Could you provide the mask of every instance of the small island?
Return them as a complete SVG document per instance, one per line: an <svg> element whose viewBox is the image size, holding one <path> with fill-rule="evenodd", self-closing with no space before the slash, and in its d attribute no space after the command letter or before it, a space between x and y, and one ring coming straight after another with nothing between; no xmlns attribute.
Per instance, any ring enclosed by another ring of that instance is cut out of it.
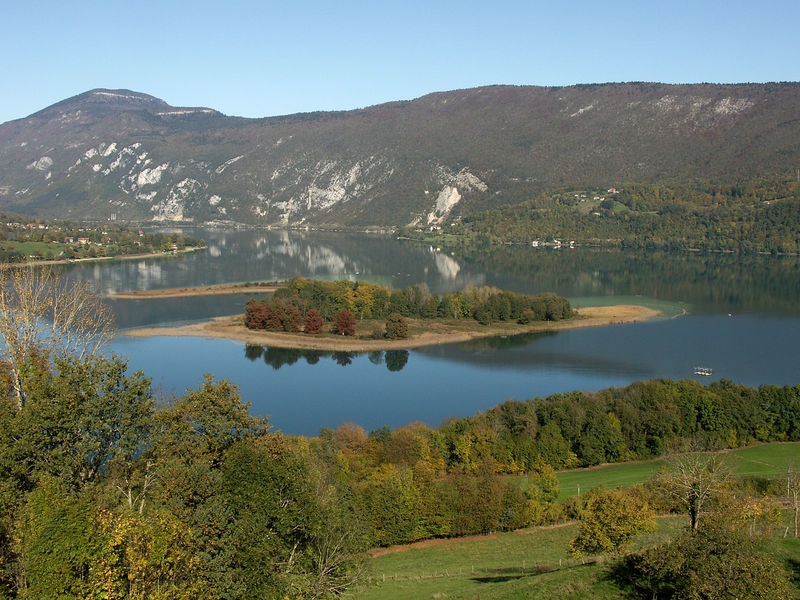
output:
<svg viewBox="0 0 800 600"><path fill-rule="evenodd" d="M590 307L576 309L576 316L566 321L510 326L481 326L477 324L470 329L451 326L446 322L430 323L416 331L412 324L408 338L399 340L377 339L337 336L308 336L302 333L293 333L249 330L243 325L243 315L216 318L207 322L171 327L157 327L143 328L126 331L125 335L136 337L159 336L191 336L237 340L250 345L270 346L286 348L362 352L405 349L441 344L456 343L489 337L612 325L643 321L657 317L662 313L654 309L637 305L616 305L614 306Z"/></svg>
<svg viewBox="0 0 800 600"><path fill-rule="evenodd" d="M229 293L269 293L264 298L248 300L244 315L219 317L207 322L171 327L143 328L124 332L130 336L195 336L238 340L250 345L303 349L344 351L366 351L393 350L467 341L474 339L626 323L650 319L661 314L657 310L641 306L623 305L573 309L565 298L551 294L524 295L488 287L469 287L462 291L439 296L430 292L424 284L392 290L368 282L336 281L315 281L302 278L295 278L283 284L228 285L134 293L114 297L152 298Z"/></svg>

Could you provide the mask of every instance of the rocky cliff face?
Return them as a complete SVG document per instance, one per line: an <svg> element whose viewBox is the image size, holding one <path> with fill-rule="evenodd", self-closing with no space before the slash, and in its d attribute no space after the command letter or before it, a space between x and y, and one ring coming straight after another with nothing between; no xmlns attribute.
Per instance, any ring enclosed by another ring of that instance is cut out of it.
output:
<svg viewBox="0 0 800 600"><path fill-rule="evenodd" d="M628 182L703 178L721 180L793 172L800 160L800 88L797 84L668 86L656 84L612 84L563 88L493 87L433 94L414 101L393 103L350 112L305 114L263 119L230 118L208 108L175 108L152 96L124 90L93 90L47 108L28 117L0 125L0 210L55 218L214 222L225 221L255 224L354 226L442 225L468 211L521 200L546 189L589 185L610 186Z"/></svg>

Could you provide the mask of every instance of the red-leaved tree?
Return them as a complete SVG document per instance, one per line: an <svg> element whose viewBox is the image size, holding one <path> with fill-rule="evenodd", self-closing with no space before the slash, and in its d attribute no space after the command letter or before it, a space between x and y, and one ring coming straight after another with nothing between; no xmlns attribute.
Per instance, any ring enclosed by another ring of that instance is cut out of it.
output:
<svg viewBox="0 0 800 600"><path fill-rule="evenodd" d="M324 324L324 320L319 310L315 309L310 309L306 316L304 327L304 333L312 335L316 335L322 332Z"/></svg>
<svg viewBox="0 0 800 600"><path fill-rule="evenodd" d="M340 335L349 336L354 336L356 331L356 320L352 313L348 310L345 309L338 312L334 315L333 326L334 332Z"/></svg>

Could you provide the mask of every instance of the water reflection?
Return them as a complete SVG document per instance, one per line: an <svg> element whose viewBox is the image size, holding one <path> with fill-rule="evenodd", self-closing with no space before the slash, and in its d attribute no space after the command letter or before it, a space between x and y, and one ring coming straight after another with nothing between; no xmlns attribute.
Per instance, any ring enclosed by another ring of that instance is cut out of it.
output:
<svg viewBox="0 0 800 600"><path fill-rule="evenodd" d="M134 290L279 280L301 275L305 277L327 279L361 279L396 287L425 283L435 292L440 293L485 283L484 273L465 272L459 259L432 246L400 242L391 237L364 234L288 231L234 231L191 229L186 234L206 241L207 248L202 251L177 256L108 262L71 264L63 269L71 277L91 281L106 295Z"/></svg>
<svg viewBox="0 0 800 600"><path fill-rule="evenodd" d="M364 354L359 352L337 351L328 351L305 349L271 347L247 344L244 349L244 357L251 362L261 360L273 370L277 370L285 366L293 365L302 359L309 365L316 365L323 359L330 359L341 367L351 365L356 358ZM401 371L408 362L410 354L408 350L390 350L386 351L376 351L367 353L369 362L375 365L385 365L386 369L393 372Z"/></svg>
<svg viewBox="0 0 800 600"><path fill-rule="evenodd" d="M333 427L350 420L370 429L384 425L399 426L418 419L434 425L453 415L465 416L512 398L521 399L578 389L600 389L654 377L691 378L695 364L713 367L714 379L724 378L750 386L796 384L800 375L800 257L740 256L598 250L544 251L528 247L494 247L452 255L431 246L398 241L390 237L339 233L279 231L189 231L193 237L207 239L209 250L182 256L65 266L68 276L91 281L104 292L278 280L300 275L322 279L360 279L398 288L425 283L437 295L482 284L523 293L552 291L571 298L592 296L613 304L661 301L686 307L686 316L639 324L480 340L466 344L363 354L284 350L260 347L244 348L241 343L221 340L162 337L115 339L111 350L129 358L131 370L142 369L160 389L180 393L199 384L204 371L237 383L255 415L269 415L276 427L291 433L315 434L320 426ZM178 323L243 313L246 295L145 301L115 300L111 303L121 328Z"/></svg>
<svg viewBox="0 0 800 600"><path fill-rule="evenodd" d="M569 297L604 297L637 296L691 304L693 311L712 315L742 312L800 315L800 257L747 256L585 249L566 251L544 250L521 246L484 248L448 253L433 246L400 241L388 236L347 233L285 231L233 231L192 229L187 234L207 241L207 250L183 255L134 260L73 264L63 268L69 277L90 281L105 294L135 290L280 280L300 275L313 278L363 280L398 288L424 283L437 295L462 289L469 285L488 285L523 293L553 292ZM140 310L120 302L116 305L120 313ZM185 321L185 316L178 314L167 321ZM124 313L122 320L129 324L136 319Z"/></svg>
<svg viewBox="0 0 800 600"><path fill-rule="evenodd" d="M609 296L640 296L690 304L693 311L708 314L753 313L800 316L800 256L744 256L679 252L606 250L585 248L567 251L541 250L518 246L494 246L470 251L459 257L464 270L486 271L492 274L490 283L504 289L526 292L519 287L535 283L540 291L552 291L570 297Z"/></svg>

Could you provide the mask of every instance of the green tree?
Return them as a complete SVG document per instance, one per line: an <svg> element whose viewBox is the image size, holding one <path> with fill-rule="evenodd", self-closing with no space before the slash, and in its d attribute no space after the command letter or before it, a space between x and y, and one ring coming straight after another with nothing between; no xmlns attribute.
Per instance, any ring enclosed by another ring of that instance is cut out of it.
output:
<svg viewBox="0 0 800 600"><path fill-rule="evenodd" d="M229 562L224 581L230 591L224 597L251 598L287 597L308 598L329 597L342 592L352 584L358 572L359 556L364 547L356 532L354 520L347 515L347 501L323 483L310 462L310 457L289 439L279 434L271 434L264 437L239 440L227 451L221 466L220 492L230 519L220 537Z"/></svg>
<svg viewBox="0 0 800 600"><path fill-rule="evenodd" d="M688 530L671 542L628 557L619 571L618 576L641 594L653 598L661 598L721 600L731 598L789 599L795 597L788 573L773 557L763 549L761 539L713 519L698 531Z"/></svg>
<svg viewBox="0 0 800 600"><path fill-rule="evenodd" d="M408 337L408 325L406 319L401 314L394 312L387 316L385 327L385 337L390 340L405 339Z"/></svg>
<svg viewBox="0 0 800 600"><path fill-rule="evenodd" d="M28 495L18 523L16 535L19 540L21 561L19 566L25 580L21 590L22 597L39 599L84 598L89 596L91 571L95 558L92 549L92 498L86 494L77 494L65 489L57 479L44 475L39 481L39 486Z"/></svg>
<svg viewBox="0 0 800 600"><path fill-rule="evenodd" d="M450 477L446 482L446 494L452 515L452 534L459 535L484 534L497 530L500 526L503 516L503 500L505 487L497 471L497 463L490 457L477 464L474 472L461 472Z"/></svg>
<svg viewBox="0 0 800 600"><path fill-rule="evenodd" d="M571 458L571 453L569 443L564 438L558 424L554 421L549 421L540 429L536 442L536 449L546 463L552 465L557 468L561 468L570 464Z"/></svg>
<svg viewBox="0 0 800 600"><path fill-rule="evenodd" d="M544 461L541 456L537 456L532 469L528 476L528 480L527 495L529 499L537 500L549 503L555 502L559 498L560 484L555 469Z"/></svg>
<svg viewBox="0 0 800 600"><path fill-rule="evenodd" d="M28 385L28 402L8 425L13 431L14 443L0 448L0 460L9 466L9 472L17 474L19 486L31 488L39 475L46 474L56 477L69 489L79 489L107 474L115 465L132 464L141 458L148 445L154 407L149 380L140 372L127 374L127 362L118 357L107 358L96 356L83 361L73 358L57 359L52 373L41 373Z"/></svg>
<svg viewBox="0 0 800 600"><path fill-rule="evenodd" d="M634 536L655 530L656 525L654 513L647 503L634 493L619 489L597 489L592 491L587 499L587 503L580 521L579 533L570 541L569 548L571 553L575 555L607 553L615 553L625 549L628 543Z"/></svg>
<svg viewBox="0 0 800 600"><path fill-rule="evenodd" d="M416 541L423 536L419 526L419 517L417 509L419 501L419 493L414 482L413 470L407 466L388 464L383 464L372 470L360 487L360 497L369 517L374 538L373 543L380 546Z"/></svg>
<svg viewBox="0 0 800 600"><path fill-rule="evenodd" d="M260 439L268 433L267 420L249 415L249 405L241 400L237 387L225 380L215 381L211 375L205 375L203 383L195 390L189 390L157 414L153 453L157 465L158 487L154 501L188 529L193 535L183 540L192 544L188 549L201 574L194 582L194 596L213 599L243 598L246 590L236 578L235 548L228 536L237 521L237 512L226 491L224 465L230 449L240 442Z"/></svg>
<svg viewBox="0 0 800 600"><path fill-rule="evenodd" d="M189 390L181 397L174 400L172 405L161 410L157 416L158 432L155 442L158 453L188 463L203 460L213 464L218 463L226 449L239 439L252 436L256 437L265 435L269 428L266 418L252 417L249 412L249 403L243 402L236 386L227 380L216 381L211 374L205 374L201 385L195 390Z"/></svg>
<svg viewBox="0 0 800 600"><path fill-rule="evenodd" d="M794 529L794 537L800 537L800 472L795 465L789 465L787 475L787 494L791 500L793 513Z"/></svg>
<svg viewBox="0 0 800 600"><path fill-rule="evenodd" d="M95 355L111 336L113 319L109 308L88 282L69 281L49 269L16 268L0 270L0 336L2 340L2 354L11 377L12 388L18 410L22 409L27 399L26 376L30 374L35 361L49 361L61 357L72 356L82 359Z"/></svg>

